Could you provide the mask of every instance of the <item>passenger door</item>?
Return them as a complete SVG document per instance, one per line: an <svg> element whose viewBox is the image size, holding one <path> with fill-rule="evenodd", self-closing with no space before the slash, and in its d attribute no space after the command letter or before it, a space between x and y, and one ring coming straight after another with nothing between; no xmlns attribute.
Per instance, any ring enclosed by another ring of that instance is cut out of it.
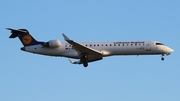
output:
<svg viewBox="0 0 180 101"><path fill-rule="evenodd" d="M146 43L146 51L151 51L151 44L150 43Z"/></svg>

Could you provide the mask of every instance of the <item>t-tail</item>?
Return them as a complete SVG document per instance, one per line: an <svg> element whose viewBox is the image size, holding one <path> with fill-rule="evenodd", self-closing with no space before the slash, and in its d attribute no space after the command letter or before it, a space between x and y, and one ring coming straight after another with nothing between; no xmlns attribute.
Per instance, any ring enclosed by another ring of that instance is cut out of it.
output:
<svg viewBox="0 0 180 101"><path fill-rule="evenodd" d="M43 42L39 42L32 37L29 33L28 30L24 29L18 29L18 30L10 28L7 28L7 30L10 30L12 34L8 37L10 38L14 38L18 37L24 46L27 46L40 44Z"/></svg>

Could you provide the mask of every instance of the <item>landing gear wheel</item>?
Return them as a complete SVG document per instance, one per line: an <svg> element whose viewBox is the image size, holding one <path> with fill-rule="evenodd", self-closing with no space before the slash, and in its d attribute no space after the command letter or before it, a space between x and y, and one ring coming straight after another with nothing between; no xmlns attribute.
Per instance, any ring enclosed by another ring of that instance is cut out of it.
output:
<svg viewBox="0 0 180 101"><path fill-rule="evenodd" d="M87 67L88 65L88 63L86 62L82 64L84 65L82 66Z"/></svg>
<svg viewBox="0 0 180 101"><path fill-rule="evenodd" d="M164 61L164 57L162 57L161 60Z"/></svg>

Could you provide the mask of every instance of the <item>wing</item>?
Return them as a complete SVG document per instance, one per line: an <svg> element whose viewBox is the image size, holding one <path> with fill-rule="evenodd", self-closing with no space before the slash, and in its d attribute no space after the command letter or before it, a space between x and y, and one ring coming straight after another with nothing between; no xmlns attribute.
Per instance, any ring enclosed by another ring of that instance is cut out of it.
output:
<svg viewBox="0 0 180 101"><path fill-rule="evenodd" d="M75 49L79 56L80 57L85 54L86 55L88 56L88 62L90 62L100 60L102 59L102 53L99 51L91 48L83 45L74 41L69 39L65 34L62 34L64 38L68 43L72 45L73 49Z"/></svg>

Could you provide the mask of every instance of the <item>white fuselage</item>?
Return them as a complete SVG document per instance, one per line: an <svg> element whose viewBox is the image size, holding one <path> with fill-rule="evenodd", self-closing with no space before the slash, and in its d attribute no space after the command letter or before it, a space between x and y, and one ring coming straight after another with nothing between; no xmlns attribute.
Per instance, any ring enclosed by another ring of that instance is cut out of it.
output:
<svg viewBox="0 0 180 101"><path fill-rule="evenodd" d="M103 57L107 56L118 55L151 55L162 54L166 54L170 55L169 54L174 51L170 48L156 41L140 41L136 42L86 42L79 43L87 47L97 50L102 53ZM59 56L71 58L79 59L78 53L73 49L72 45L71 45L68 43L60 43L62 44L61 47L54 48L44 47L41 45L37 45L27 46L22 49L24 51L30 52L33 53L45 55L52 56Z"/></svg>

